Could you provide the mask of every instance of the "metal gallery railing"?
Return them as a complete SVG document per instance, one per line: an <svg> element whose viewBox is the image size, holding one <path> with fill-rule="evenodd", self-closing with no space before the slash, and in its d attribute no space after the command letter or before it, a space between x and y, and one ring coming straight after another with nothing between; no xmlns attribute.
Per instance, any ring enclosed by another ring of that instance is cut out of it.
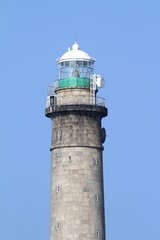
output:
<svg viewBox="0 0 160 240"><path fill-rule="evenodd" d="M80 96L76 95L78 96L47 96L46 107L46 108L55 106L66 105L93 105L106 107L106 100L104 98L96 97L92 98L94 97L79 95Z"/></svg>

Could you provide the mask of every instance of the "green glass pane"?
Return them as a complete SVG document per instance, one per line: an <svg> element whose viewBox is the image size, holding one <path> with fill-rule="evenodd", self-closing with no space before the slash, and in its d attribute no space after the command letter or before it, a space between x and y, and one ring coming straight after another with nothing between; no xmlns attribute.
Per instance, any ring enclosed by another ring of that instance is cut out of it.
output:
<svg viewBox="0 0 160 240"><path fill-rule="evenodd" d="M67 88L74 87L90 87L90 79L88 78L66 78L64 79L60 79L59 82L59 88L65 88L69 87Z"/></svg>

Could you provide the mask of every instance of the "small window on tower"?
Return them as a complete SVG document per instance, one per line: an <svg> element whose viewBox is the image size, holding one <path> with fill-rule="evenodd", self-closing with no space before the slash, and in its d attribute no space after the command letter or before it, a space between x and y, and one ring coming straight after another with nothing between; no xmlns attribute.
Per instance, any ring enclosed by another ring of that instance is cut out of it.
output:
<svg viewBox="0 0 160 240"><path fill-rule="evenodd" d="M99 199L99 194L96 194L96 200L98 203Z"/></svg>
<svg viewBox="0 0 160 240"><path fill-rule="evenodd" d="M58 129L56 133L56 139L58 143L62 138L62 130L60 129Z"/></svg>
<svg viewBox="0 0 160 240"><path fill-rule="evenodd" d="M61 192L60 191L60 185L57 185L56 190L57 193Z"/></svg>
<svg viewBox="0 0 160 240"><path fill-rule="evenodd" d="M56 225L56 229L59 230L60 228L60 222L57 222Z"/></svg>
<svg viewBox="0 0 160 240"><path fill-rule="evenodd" d="M93 165L97 165L98 163L98 162L97 158L93 158Z"/></svg>
<svg viewBox="0 0 160 240"><path fill-rule="evenodd" d="M61 150L59 148L57 151L57 157L60 157L61 155Z"/></svg>
<svg viewBox="0 0 160 240"><path fill-rule="evenodd" d="M99 238L99 231L96 231L96 238Z"/></svg>

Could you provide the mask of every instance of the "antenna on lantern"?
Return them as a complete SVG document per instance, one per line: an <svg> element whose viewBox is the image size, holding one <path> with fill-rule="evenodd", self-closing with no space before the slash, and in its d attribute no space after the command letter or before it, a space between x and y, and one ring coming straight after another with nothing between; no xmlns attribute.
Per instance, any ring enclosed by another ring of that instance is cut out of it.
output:
<svg viewBox="0 0 160 240"><path fill-rule="evenodd" d="M75 30L75 43L77 40L77 32Z"/></svg>

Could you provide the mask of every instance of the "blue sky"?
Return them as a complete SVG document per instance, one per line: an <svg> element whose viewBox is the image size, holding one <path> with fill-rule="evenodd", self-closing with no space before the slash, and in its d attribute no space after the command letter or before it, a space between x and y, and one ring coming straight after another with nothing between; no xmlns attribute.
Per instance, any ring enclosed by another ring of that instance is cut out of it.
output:
<svg viewBox="0 0 160 240"><path fill-rule="evenodd" d="M0 0L0 80L1 84L0 105L1 112L0 131L0 239L7 240L22 240L49 239L50 178L50 154L49 150L51 139L51 123L44 115L45 104L48 84L52 84L57 77L57 71L56 58L60 56L73 44L75 30L77 34L77 41L80 48L96 58L95 72L104 76L106 81L105 88L99 91L99 96L106 98L110 116L103 121L103 125L106 129L108 137L105 143L104 158L104 170L106 217L107 240L143 240L160 240L160 143L160 94L160 2L155 0L139 0L131 1L123 0L75 1L71 0L65 1L22 1Z"/></svg>

